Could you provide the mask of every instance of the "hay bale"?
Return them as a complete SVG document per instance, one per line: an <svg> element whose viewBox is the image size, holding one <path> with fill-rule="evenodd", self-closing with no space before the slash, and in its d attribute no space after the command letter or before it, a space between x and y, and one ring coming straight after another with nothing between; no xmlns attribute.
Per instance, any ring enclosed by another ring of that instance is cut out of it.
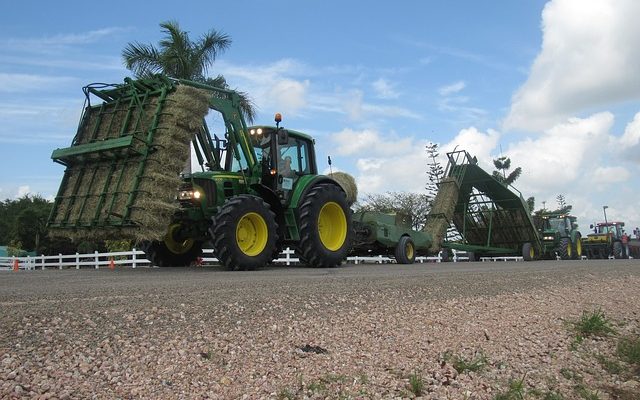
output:
<svg viewBox="0 0 640 400"><path fill-rule="evenodd" d="M342 172L336 172L328 175L339 184L345 192L347 197L347 201L350 206L357 201L358 191L356 183L354 178L350 175L346 173Z"/></svg>
<svg viewBox="0 0 640 400"><path fill-rule="evenodd" d="M140 102L136 111L127 116L127 108L121 106L129 102L112 103L102 106L102 115L95 111L87 113L74 141L76 145L104 139L116 138L123 134L134 134L139 140L134 141L134 149L143 154L149 134L153 134L153 142L147 145L154 150L146 157L132 153L128 156L119 159L101 158L77 167L69 167L65 172L66 182L53 223L61 223L69 214L68 223L76 227L59 232L72 239L89 238L98 240L131 238L136 240L147 239L162 239L178 207L176 193L181 181L179 176L190 157L190 144L209 109L208 91L178 84L174 91L168 94L161 114L156 115L158 97L145 102ZM97 212L99 226L89 226L95 223L94 218ZM157 116L157 126L152 130Z"/></svg>
<svg viewBox="0 0 640 400"><path fill-rule="evenodd" d="M453 218L458 199L459 189L457 182L452 178L445 178L440 183L438 193L435 198L428 216L427 221L423 230L431 235L432 239L432 244L429 250L431 254L437 253L440 249L441 243L444 241L449 223Z"/></svg>

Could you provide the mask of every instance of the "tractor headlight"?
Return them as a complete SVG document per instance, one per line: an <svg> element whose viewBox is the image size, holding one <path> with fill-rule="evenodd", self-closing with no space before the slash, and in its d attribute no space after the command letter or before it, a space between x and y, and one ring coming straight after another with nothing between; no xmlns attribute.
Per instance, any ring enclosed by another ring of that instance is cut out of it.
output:
<svg viewBox="0 0 640 400"><path fill-rule="evenodd" d="M554 236L544 236L543 239L545 241L552 241L554 240Z"/></svg>
<svg viewBox="0 0 640 400"><path fill-rule="evenodd" d="M187 201L198 200L201 198L202 194L197 190L180 190L178 194L178 200L181 201Z"/></svg>

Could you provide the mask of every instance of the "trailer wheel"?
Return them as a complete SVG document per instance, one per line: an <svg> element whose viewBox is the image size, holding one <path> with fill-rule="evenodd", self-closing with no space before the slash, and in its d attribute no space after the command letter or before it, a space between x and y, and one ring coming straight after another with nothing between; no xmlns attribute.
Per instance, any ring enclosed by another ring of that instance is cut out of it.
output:
<svg viewBox="0 0 640 400"><path fill-rule="evenodd" d="M193 240L189 246L183 247L180 251L176 252L176 248L170 245L168 247L166 239L163 241L145 241L140 244L141 250L145 251L145 257L154 265L160 267L170 267L187 266L189 265L202 255L202 242Z"/></svg>
<svg viewBox="0 0 640 400"><path fill-rule="evenodd" d="M220 262L230 270L253 270L267 265L272 259L276 247L277 233L277 225L275 221L275 215L271 210L268 204L258 197L250 195L240 195L231 198L222 205L214 218L210 231L216 256Z"/></svg>
<svg viewBox="0 0 640 400"><path fill-rule="evenodd" d="M298 220L300 236L299 248L301 260L311 267L336 267L344 260L351 246L351 218L350 211L345 194L339 187L333 184L319 184L311 189L303 198L298 209Z"/></svg>
<svg viewBox="0 0 640 400"><path fill-rule="evenodd" d="M533 243L528 242L523 244L522 251L523 260L526 261L531 261L535 259L535 250L532 244Z"/></svg>
<svg viewBox="0 0 640 400"><path fill-rule="evenodd" d="M478 260L478 258L474 252L467 252L468 261L470 262L474 262Z"/></svg>
<svg viewBox="0 0 640 400"><path fill-rule="evenodd" d="M559 253L562 260L568 260L572 258L573 258L573 252L571 240L568 238L563 238L560 240L560 244Z"/></svg>
<svg viewBox="0 0 640 400"><path fill-rule="evenodd" d="M395 257L397 264L413 264L415 261L415 246L413 241L410 236L402 236L398 242L395 249Z"/></svg>

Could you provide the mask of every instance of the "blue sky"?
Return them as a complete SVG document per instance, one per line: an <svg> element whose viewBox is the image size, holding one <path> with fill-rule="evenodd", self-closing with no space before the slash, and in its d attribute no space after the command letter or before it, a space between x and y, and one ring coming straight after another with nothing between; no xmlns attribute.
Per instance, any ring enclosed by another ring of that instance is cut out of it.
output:
<svg viewBox="0 0 640 400"><path fill-rule="evenodd" d="M249 93L259 108L257 123L270 125L275 111L284 114L283 125L315 136L319 161L331 154L334 168L354 174L361 193L393 191L423 192L426 181L426 143L439 143L443 154L457 145L477 156L485 168L492 170L491 160L503 154L525 170L515 186L526 196L536 196L537 206L555 207L557 194L563 194L579 219L584 234L591 222L602 220L602 205L608 205L607 218L626 221L630 231L640 224L638 167L640 147L640 45L640 28L632 18L640 14L640 3L632 0L462 1L345 2L317 1L174 2L157 1L151 6L145 3L113 1L107 6L84 2L14 2L4 6L0 22L0 198L13 198L28 193L54 197L64 169L50 160L51 150L71 144L83 102L82 86L94 82L117 83L130 74L122 65L120 53L128 42L157 43L161 36L159 22L175 19L194 38L213 28L232 36L232 46L219 57L210 74L224 74L231 86Z"/></svg>

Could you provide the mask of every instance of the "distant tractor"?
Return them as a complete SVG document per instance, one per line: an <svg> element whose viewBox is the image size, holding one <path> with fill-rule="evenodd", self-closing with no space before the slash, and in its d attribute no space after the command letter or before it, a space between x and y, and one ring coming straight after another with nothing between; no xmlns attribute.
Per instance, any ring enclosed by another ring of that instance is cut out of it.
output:
<svg viewBox="0 0 640 400"><path fill-rule="evenodd" d="M583 252L581 234L577 229L578 226L576 217L561 213L548 213L534 217L542 245L540 258L554 258L558 255L562 260L581 259ZM527 258L524 254L523 257Z"/></svg>
<svg viewBox="0 0 640 400"><path fill-rule="evenodd" d="M590 226L594 233L589 234L583 240L583 247L588 258L591 259L600 259L612 257L618 259L625 258L624 249L622 243L622 238L624 222L602 222Z"/></svg>

